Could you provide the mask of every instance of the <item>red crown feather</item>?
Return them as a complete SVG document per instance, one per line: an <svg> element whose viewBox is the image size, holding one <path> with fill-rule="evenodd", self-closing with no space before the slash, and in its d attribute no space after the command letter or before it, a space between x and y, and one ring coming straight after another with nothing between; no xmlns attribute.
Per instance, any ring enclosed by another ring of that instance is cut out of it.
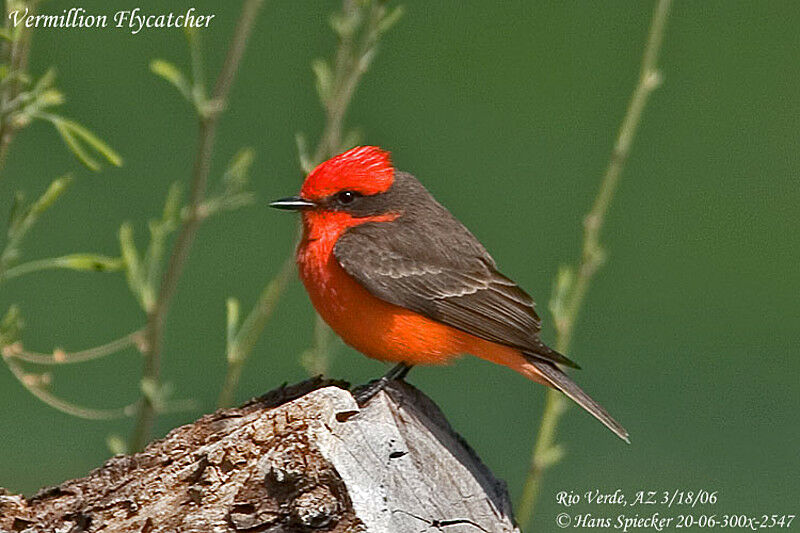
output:
<svg viewBox="0 0 800 533"><path fill-rule="evenodd" d="M387 191L393 182L394 170L391 163L390 153L374 146L359 146L351 149L320 164L308 175L301 189L301 197L308 199L320 199L344 190L350 190L365 195L376 194Z"/></svg>

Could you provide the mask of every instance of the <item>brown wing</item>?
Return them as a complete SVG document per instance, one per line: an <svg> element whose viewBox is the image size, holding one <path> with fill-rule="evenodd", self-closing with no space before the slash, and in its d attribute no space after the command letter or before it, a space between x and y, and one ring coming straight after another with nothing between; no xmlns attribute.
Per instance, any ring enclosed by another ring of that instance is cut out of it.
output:
<svg viewBox="0 0 800 533"><path fill-rule="evenodd" d="M484 339L517 348L535 357L572 366L577 366L567 358L545 346L539 339L541 324L532 299L511 280L497 271L493 260L476 238L444 209L435 220L405 220L401 217L391 223L366 223L349 229L335 245L334 254L340 265L372 294L386 301L412 310L432 319Z"/></svg>

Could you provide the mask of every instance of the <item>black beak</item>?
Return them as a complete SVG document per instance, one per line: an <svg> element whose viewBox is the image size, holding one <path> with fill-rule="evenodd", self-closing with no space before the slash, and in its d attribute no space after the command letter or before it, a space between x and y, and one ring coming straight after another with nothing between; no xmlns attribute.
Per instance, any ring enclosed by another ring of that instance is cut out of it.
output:
<svg viewBox="0 0 800 533"><path fill-rule="evenodd" d="M286 210L299 210L308 209L316 206L316 204L297 196L280 199L272 202L268 205L274 208Z"/></svg>

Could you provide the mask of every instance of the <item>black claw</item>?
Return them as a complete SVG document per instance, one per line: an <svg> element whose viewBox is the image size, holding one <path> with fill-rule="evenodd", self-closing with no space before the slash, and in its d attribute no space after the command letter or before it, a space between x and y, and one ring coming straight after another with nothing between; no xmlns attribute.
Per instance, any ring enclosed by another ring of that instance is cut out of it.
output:
<svg viewBox="0 0 800 533"><path fill-rule="evenodd" d="M386 387L391 381L404 379L412 367L412 365L401 363L394 367L382 377L376 380L371 381L365 385L357 387L352 393L359 407L366 405L372 398Z"/></svg>
<svg viewBox="0 0 800 533"><path fill-rule="evenodd" d="M385 386L390 382L384 377L371 381L365 385L355 388L353 395L359 407L363 407L378 393L385 388Z"/></svg>

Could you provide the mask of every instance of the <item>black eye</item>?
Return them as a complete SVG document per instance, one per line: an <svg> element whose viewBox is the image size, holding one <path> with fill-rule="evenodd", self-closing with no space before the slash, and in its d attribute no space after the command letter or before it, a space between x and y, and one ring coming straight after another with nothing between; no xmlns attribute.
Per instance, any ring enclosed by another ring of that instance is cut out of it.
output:
<svg viewBox="0 0 800 533"><path fill-rule="evenodd" d="M340 192L336 195L337 201L342 205L348 205L352 203L356 198L358 196L356 192L346 190Z"/></svg>

